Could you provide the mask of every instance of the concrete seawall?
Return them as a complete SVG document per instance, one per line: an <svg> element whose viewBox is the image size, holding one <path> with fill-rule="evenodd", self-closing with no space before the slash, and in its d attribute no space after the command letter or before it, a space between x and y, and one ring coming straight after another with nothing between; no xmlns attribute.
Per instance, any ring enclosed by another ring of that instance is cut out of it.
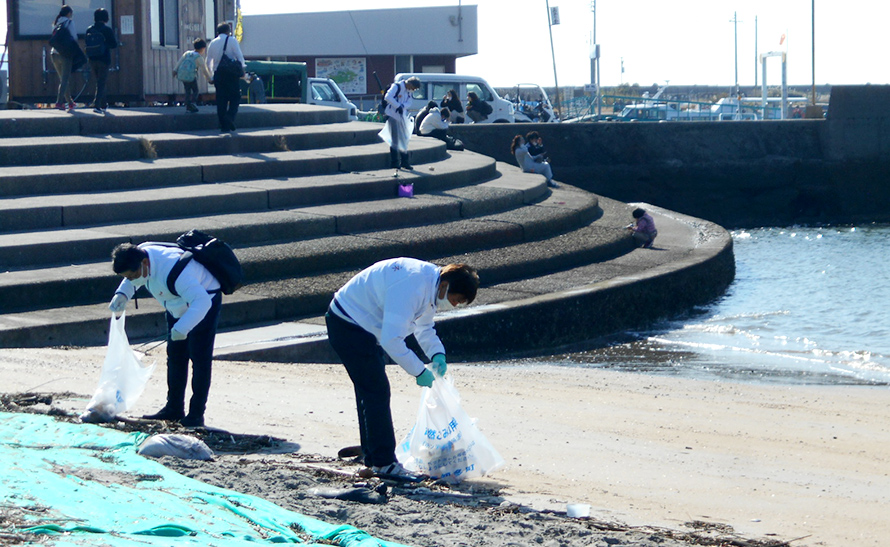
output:
<svg viewBox="0 0 890 547"><path fill-rule="evenodd" d="M543 135L557 179L604 196L626 202L643 201L730 227L743 227L805 223L890 222L890 86L835 86L832 93L828 119L748 122L587 123L577 124L457 125L453 132L472 150L515 164L508 148L513 135L535 130Z"/></svg>

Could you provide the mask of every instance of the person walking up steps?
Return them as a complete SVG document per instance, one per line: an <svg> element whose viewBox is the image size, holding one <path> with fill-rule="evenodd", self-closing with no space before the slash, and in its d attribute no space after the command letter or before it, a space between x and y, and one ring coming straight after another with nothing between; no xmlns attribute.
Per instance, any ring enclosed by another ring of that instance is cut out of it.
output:
<svg viewBox="0 0 890 547"><path fill-rule="evenodd" d="M198 95L198 79L197 77L199 72L204 75L208 82L212 81L213 77L207 66L203 56L207 46L205 40L198 38L193 43L193 50L187 52L183 54L173 71L173 76L183 83L185 90L185 95L186 111L190 113L196 113L199 111L195 103Z"/></svg>

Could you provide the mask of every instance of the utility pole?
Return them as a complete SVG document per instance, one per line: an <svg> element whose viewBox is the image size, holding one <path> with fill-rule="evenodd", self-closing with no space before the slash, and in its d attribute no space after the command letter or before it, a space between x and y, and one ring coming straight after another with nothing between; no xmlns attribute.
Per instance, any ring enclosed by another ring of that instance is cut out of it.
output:
<svg viewBox="0 0 890 547"><path fill-rule="evenodd" d="M596 96L595 100L597 105L597 113L598 119L601 115L601 103L599 59L600 53L598 44L596 40L596 0L591 0L591 10L593 14L593 29L591 49L591 84L595 86L596 90Z"/></svg>
<svg viewBox="0 0 890 547"><path fill-rule="evenodd" d="M755 89L758 85L758 26L758 19L755 15L755 84L754 82Z"/></svg>
<svg viewBox="0 0 890 547"><path fill-rule="evenodd" d="M812 0L811 5L812 46L812 106L816 106L815 62L815 0Z"/></svg>
<svg viewBox="0 0 890 547"><path fill-rule="evenodd" d="M734 12L734 17L730 22L734 23L734 32L735 54L735 87L736 95L738 96L740 92L739 86L738 75L738 56L737 33L737 25L739 22L737 18L737 12Z"/></svg>
<svg viewBox="0 0 890 547"><path fill-rule="evenodd" d="M551 17L551 10L549 6L549 0L546 0L546 5L548 21L548 28L550 35L551 51L553 62L554 79L556 92L557 109L560 109L560 94L557 76L557 73L555 57L555 52L553 44L552 27L554 23Z"/></svg>

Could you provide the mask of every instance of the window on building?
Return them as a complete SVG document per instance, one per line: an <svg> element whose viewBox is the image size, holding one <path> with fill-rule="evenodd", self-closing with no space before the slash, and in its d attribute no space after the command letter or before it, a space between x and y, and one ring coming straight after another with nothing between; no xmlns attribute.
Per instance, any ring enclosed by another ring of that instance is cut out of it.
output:
<svg viewBox="0 0 890 547"><path fill-rule="evenodd" d="M53 22L60 10L62 2L47 0L18 0L15 4L12 12L16 22L13 26L16 38L48 38L53 28ZM114 22L114 16L112 0L68 0L64 3L73 8L75 17L78 22L76 26L80 35L85 34L86 28L92 23L94 11L99 8L105 8Z"/></svg>
<svg viewBox="0 0 890 547"><path fill-rule="evenodd" d="M396 55L395 58L395 74L404 73L409 73L413 72L413 56L400 56Z"/></svg>
<svg viewBox="0 0 890 547"><path fill-rule="evenodd" d="M150 14L152 46L157 47L179 47L179 17L178 0L151 0Z"/></svg>

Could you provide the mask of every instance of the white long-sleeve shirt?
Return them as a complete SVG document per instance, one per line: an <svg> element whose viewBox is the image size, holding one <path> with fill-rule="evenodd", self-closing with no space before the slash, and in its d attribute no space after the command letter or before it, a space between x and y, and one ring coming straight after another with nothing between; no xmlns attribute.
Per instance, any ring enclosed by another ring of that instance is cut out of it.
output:
<svg viewBox="0 0 890 547"><path fill-rule="evenodd" d="M207 46L206 59L207 66L211 74L215 74L216 70L224 52L228 56L234 60L238 61L245 67L245 60L238 42L232 35L220 34ZM225 41L228 36L228 42Z"/></svg>
<svg viewBox="0 0 890 547"><path fill-rule="evenodd" d="M387 354L408 373L416 377L424 371L424 364L404 341L409 335L414 334L422 350L430 357L446 351L435 331L433 319L436 312L436 303L441 269L434 264L411 258L396 258L377 262L355 276L335 294L334 299L353 322L374 336ZM342 315L335 304L332 308L335 314Z"/></svg>
<svg viewBox="0 0 890 547"><path fill-rule="evenodd" d="M137 246L148 253L149 263L149 272L145 285L154 298L178 321L173 326L176 330L187 335L204 318L211 307L211 298L207 291L220 290L220 284L205 267L193 259L185 267L174 284L178 296L172 294L167 286L167 278L170 272L184 251L177 247L170 247L148 243ZM138 287L125 277L115 292L124 294L128 299L132 299Z"/></svg>
<svg viewBox="0 0 890 547"><path fill-rule="evenodd" d="M449 121L445 119L442 119L440 108L434 108L429 111L427 116L423 118L420 127L420 135L429 135L434 129L448 130L449 126Z"/></svg>

